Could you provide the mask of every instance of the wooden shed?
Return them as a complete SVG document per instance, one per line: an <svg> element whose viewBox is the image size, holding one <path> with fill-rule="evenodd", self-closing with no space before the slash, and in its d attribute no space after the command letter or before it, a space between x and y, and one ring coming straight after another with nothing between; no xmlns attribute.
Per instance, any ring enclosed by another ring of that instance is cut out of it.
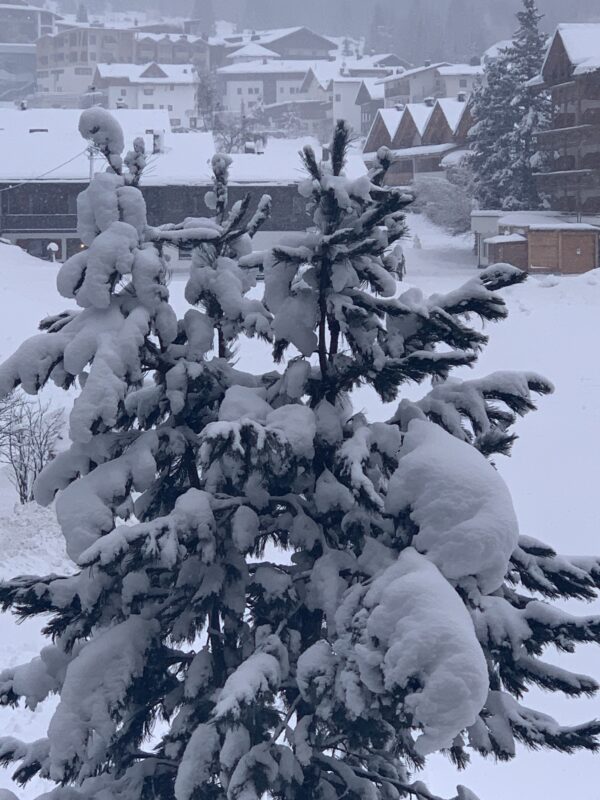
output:
<svg viewBox="0 0 600 800"><path fill-rule="evenodd" d="M599 267L599 245L600 227L581 223L550 223L527 226L506 226L501 234L486 239L488 263L508 263L532 273L580 274Z"/></svg>

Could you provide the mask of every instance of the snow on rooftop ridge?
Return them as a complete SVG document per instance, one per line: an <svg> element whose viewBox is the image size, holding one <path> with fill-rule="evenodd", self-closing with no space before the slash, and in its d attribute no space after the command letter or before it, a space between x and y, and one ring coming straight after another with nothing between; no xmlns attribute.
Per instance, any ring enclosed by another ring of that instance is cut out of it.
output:
<svg viewBox="0 0 600 800"><path fill-rule="evenodd" d="M132 83L173 83L188 84L197 82L197 77L194 67L188 64L167 64L151 62L142 65L127 63L100 63L96 64L97 75L103 80L116 79L125 79ZM157 67L164 75L145 74L153 67Z"/></svg>
<svg viewBox="0 0 600 800"><path fill-rule="evenodd" d="M272 50L271 50L256 42L251 42L227 55L226 58L232 60L242 58L263 58L265 57L277 59L281 58L280 54Z"/></svg>
<svg viewBox="0 0 600 800"><path fill-rule="evenodd" d="M281 59L277 61L273 60L258 60L246 62L230 64L224 67L217 69L218 74L226 75L272 73L289 73L305 75L312 64L306 61Z"/></svg>
<svg viewBox="0 0 600 800"><path fill-rule="evenodd" d="M407 78L417 75L425 71L437 69L441 67L446 67L453 66L448 62L438 62L427 65L423 65L396 73L390 75L380 80L382 83L391 82L389 81Z"/></svg>
<svg viewBox="0 0 600 800"><path fill-rule="evenodd" d="M481 75L483 74L484 70L483 66L479 65L461 64L453 64L448 66L442 66L438 68L439 74L443 76Z"/></svg>
<svg viewBox="0 0 600 800"><path fill-rule="evenodd" d="M420 135L424 133L427 124L433 111L433 107L423 103L410 103L405 106L405 112L408 112L411 116Z"/></svg>
<svg viewBox="0 0 600 800"><path fill-rule="evenodd" d="M437 102L445 116L449 126L453 133L455 133L467 105L466 101L462 101L452 98L439 98Z"/></svg>
<svg viewBox="0 0 600 800"><path fill-rule="evenodd" d="M513 40L509 39L501 40L497 42L492 45L484 52L483 57L483 61L488 61L496 59L503 51L513 46Z"/></svg>
<svg viewBox="0 0 600 800"><path fill-rule="evenodd" d="M558 26L555 35L560 37L564 45L569 59L575 68L575 74L582 74L600 69L600 23L563 23Z"/></svg>
<svg viewBox="0 0 600 800"><path fill-rule="evenodd" d="M396 133L404 112L404 110L400 110L393 108L383 108L378 111L381 118L391 139L393 139Z"/></svg>

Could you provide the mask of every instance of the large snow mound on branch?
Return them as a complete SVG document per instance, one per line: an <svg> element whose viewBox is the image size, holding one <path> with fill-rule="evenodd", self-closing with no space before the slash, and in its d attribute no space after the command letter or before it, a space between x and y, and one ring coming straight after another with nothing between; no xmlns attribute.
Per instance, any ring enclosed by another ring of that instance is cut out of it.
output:
<svg viewBox="0 0 600 800"><path fill-rule="evenodd" d="M476 449L446 432L436 424L420 420L413 420L403 441L398 468L391 479L385 509L394 516L407 511L419 530L413 541L414 547L429 558L448 580L459 583L472 577L476 579L479 589L486 594L495 591L502 583L518 539L518 524L509 491L499 474Z"/></svg>
<svg viewBox="0 0 600 800"><path fill-rule="evenodd" d="M397 561L378 576L364 598L364 604L370 611L365 633L368 641L378 640L379 647L386 650L381 667L386 689L418 687L409 691L404 700L404 707L412 714L413 724L422 726L423 732L416 741L416 750L423 755L449 747L460 732L474 723L485 702L489 687L486 661L477 639L470 616L459 596L433 564L411 547L401 553Z"/></svg>

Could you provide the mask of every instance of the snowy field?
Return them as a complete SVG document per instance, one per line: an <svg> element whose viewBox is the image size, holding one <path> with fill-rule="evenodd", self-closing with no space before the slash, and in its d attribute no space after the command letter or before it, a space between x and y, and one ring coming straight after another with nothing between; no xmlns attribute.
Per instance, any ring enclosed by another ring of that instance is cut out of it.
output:
<svg viewBox="0 0 600 800"><path fill-rule="evenodd" d="M597 454L600 450L600 373L596 332L600 313L600 276L599 271L584 276L559 278L531 278L527 284L504 291L511 312L509 321L490 327L491 342L474 371L478 376L500 369L524 369L543 373L556 384L556 395L540 400L540 410L520 423L517 429L520 436L511 459L499 458L497 463L512 492L522 533L538 537L567 554L600 552ZM484 800L514 800L526 796L532 800L563 800L567 797L595 797L600 757L521 752L514 763L498 765L478 759L461 775L441 757L430 762L426 776L432 790L448 797L457 783L467 784ZM22 339L34 332L39 319L68 305L57 294L54 286L55 266L29 257L17 249L0 243L0 359L11 353ZM5 475L0 474L0 577L26 573L47 573L69 569L51 511L30 508L14 511L15 497ZM477 274L469 238L449 238L419 217L410 217L411 232L417 234L423 249L406 244L408 267L407 281L429 292L446 292ZM17 627L9 616L0 614L1 668L36 656L41 642L38 623L28 622ZM0 711L0 733L32 740L44 735L50 709L42 707L32 712ZM564 700L548 694L534 703L569 724L600 716L600 700ZM251 342L241 347L238 356L243 368L261 370L267 362L264 347ZM576 656L569 657L570 668L600 676L600 657L591 649L581 648ZM370 418L387 419L395 409L383 406L368 392L359 392L355 404L369 412ZM170 287L176 308L183 308L184 276L175 275ZM16 793L26 800L42 791L41 780ZM8 774L0 770L0 788L11 786ZM573 611L592 614L592 608L574 604ZM418 397L424 390L411 388L407 394ZM62 394L52 392L53 399L65 400Z"/></svg>

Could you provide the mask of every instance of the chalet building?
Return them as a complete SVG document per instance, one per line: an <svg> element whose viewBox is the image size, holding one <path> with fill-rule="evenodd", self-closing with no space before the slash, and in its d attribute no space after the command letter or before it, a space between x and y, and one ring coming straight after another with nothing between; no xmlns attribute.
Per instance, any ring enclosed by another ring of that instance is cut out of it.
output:
<svg viewBox="0 0 600 800"><path fill-rule="evenodd" d="M384 109L379 111L367 138L364 151L365 162L370 163L380 146L387 146L392 150L395 160L387 175L387 182L394 185L406 185L411 183L419 176L445 177L444 158L464 147L468 130L472 123L467 101L442 98L433 103L408 104L402 110Z"/></svg>
<svg viewBox="0 0 600 800"><path fill-rule="evenodd" d="M328 60L337 48L337 43L303 26L289 28L263 31L252 31L223 37L222 42L226 54L230 54L250 44L258 44L276 53L280 58L290 60Z"/></svg>
<svg viewBox="0 0 600 800"><path fill-rule="evenodd" d="M155 63L142 65L128 64L97 64L92 81L97 89L105 95L106 107L111 109L120 108L151 110L167 110L172 128L197 128L196 96L198 79L194 66L187 64L159 64Z"/></svg>
<svg viewBox="0 0 600 800"><path fill-rule="evenodd" d="M392 142L403 115L403 111L393 108L382 108L377 111L371 126L368 132L364 148L364 153L376 153L380 147L392 148Z"/></svg>
<svg viewBox="0 0 600 800"><path fill-rule="evenodd" d="M533 274L557 273L562 274L580 274L597 268L599 264L600 227L586 222L578 222L574 216L554 211L522 211L516 212L494 211L474 211L472 215L472 230L475 235L479 265L483 267L493 263L508 263Z"/></svg>
<svg viewBox="0 0 600 800"><path fill-rule="evenodd" d="M40 8L20 0L12 0L7 3L0 3L0 101L9 101L22 99L34 89L36 78L36 50L35 43L40 36L55 33L58 15L47 9Z"/></svg>
<svg viewBox="0 0 600 800"><path fill-rule="evenodd" d="M600 214L600 23L560 24L553 37L539 77L531 82L532 85L551 90L554 111L551 129L538 132L538 141L541 149L550 154L552 162L549 168L537 177L539 189L550 197L551 206L559 210L584 214Z"/></svg>
<svg viewBox="0 0 600 800"><path fill-rule="evenodd" d="M131 28L111 28L87 26L81 26L65 30L53 35L42 36L37 43L37 78L38 90L43 93L81 94L86 92L93 83L95 69L98 64L147 64L153 62L168 64L195 64L199 70L209 70L209 44L201 38L180 33L160 33L144 32Z"/></svg>
<svg viewBox="0 0 600 800"><path fill-rule="evenodd" d="M0 235L39 257L47 257L47 245L53 241L60 247L57 256L61 261L83 248L76 232L76 197L87 185L90 174L105 169L106 162L100 155L90 160L77 130L80 111L60 109L20 111L0 108L0 147L7 157L0 162ZM172 133L166 110L121 110L114 112L123 129L126 145L141 135L151 156L149 167L141 182L150 225L177 222L189 216L205 216L210 213L205 203L205 194L212 186L210 162L216 148L211 133ZM308 142L314 146L319 158L323 154L315 141L304 138L297 140L274 139L267 141L263 154L233 154L230 170L230 199L234 203L249 192L255 205L264 193L271 195L273 202L272 215L260 233L256 246L267 247L284 231L302 230L312 223L306 212L306 199L298 193L298 182L304 173L298 151ZM367 172L359 153L350 153L346 172L352 178L358 178ZM175 267L180 256L190 256L173 250L170 254Z"/></svg>
<svg viewBox="0 0 600 800"><path fill-rule="evenodd" d="M459 93L470 94L477 82L483 78L483 67L464 64L451 64L444 62L439 62L404 71L399 71L383 79L385 102L386 107L423 102L428 98L457 97Z"/></svg>
<svg viewBox="0 0 600 800"><path fill-rule="evenodd" d="M295 99L300 92L306 76L306 62L302 61L265 58L245 63L228 65L217 70L217 88L224 112L239 114L261 105L266 106Z"/></svg>
<svg viewBox="0 0 600 800"><path fill-rule="evenodd" d="M204 37L180 33L135 33L135 62L139 64L148 64L154 62L164 64L193 64L199 72L208 71L210 67L209 56L209 43Z"/></svg>
<svg viewBox="0 0 600 800"><path fill-rule="evenodd" d="M89 26L72 28L53 35L42 36L37 43L37 89L42 93L57 93L80 94L85 93L91 85L95 68L98 63L135 63L135 32L129 29L106 28Z"/></svg>

